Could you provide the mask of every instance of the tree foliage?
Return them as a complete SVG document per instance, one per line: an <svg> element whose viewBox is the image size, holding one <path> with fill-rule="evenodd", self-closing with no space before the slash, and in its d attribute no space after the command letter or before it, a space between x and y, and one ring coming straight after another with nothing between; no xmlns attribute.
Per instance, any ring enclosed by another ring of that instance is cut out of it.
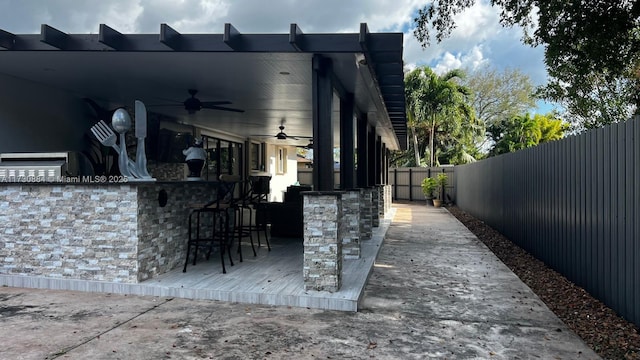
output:
<svg viewBox="0 0 640 360"><path fill-rule="evenodd" d="M640 0L490 0L490 4L499 8L501 23L506 26L520 25L524 31L523 42L534 46L543 45L545 49L545 63L552 80L544 93L552 100L565 102L570 115L578 114L582 121L596 117L591 122L587 121L584 128L620 120L620 116L613 117L621 108L631 112L639 107L640 99ZM433 32L437 41L442 41L456 26L454 16L476 4L476 0L434 0L420 10L415 20L416 26L414 33L423 46L429 45Z"/></svg>
<svg viewBox="0 0 640 360"><path fill-rule="evenodd" d="M533 117L527 114L504 119L489 126L488 131L495 144L488 155L492 156L512 152L526 148L535 146L541 143L561 139L569 128L569 124L557 118L552 114L543 115L537 114Z"/></svg>
<svg viewBox="0 0 640 360"><path fill-rule="evenodd" d="M601 127L607 124L622 122L630 118L637 109L637 101L633 100L636 85L633 79L622 76L609 80L605 74L591 74L589 75L577 76L569 82L562 82L553 78L548 85L538 90L539 97L547 99L561 104L566 112L565 118L570 119L575 131L579 131Z"/></svg>
<svg viewBox="0 0 640 360"><path fill-rule="evenodd" d="M425 163L429 166L433 166L438 162L437 154L447 148L451 150L453 143L459 143L459 139L465 139L475 133L485 131L476 120L473 110L468 101L470 90L458 82L464 77L464 72L458 69L450 71L442 75L437 75L428 67L424 66L409 72L405 77L405 93L408 124L412 134L413 166L419 166ZM465 149L458 147L461 151ZM428 157L427 161L422 160Z"/></svg>
<svg viewBox="0 0 640 360"><path fill-rule="evenodd" d="M463 82L472 92L471 97L471 103L475 111L476 116L486 124L489 125L506 118L510 118L524 113L535 106L535 88L529 76L517 69L505 69L501 71L488 67L484 67L469 73L469 74Z"/></svg>

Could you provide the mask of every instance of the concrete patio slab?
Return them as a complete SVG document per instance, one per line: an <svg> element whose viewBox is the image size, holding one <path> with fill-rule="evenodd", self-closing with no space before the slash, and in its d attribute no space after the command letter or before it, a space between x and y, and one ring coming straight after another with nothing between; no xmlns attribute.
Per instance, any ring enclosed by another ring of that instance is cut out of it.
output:
<svg viewBox="0 0 640 360"><path fill-rule="evenodd" d="M264 305L251 305L217 301L0 287L0 336L3 346L0 358L15 359L199 359L203 358L258 359L370 358L383 359L532 359L598 359L596 355L549 310L531 290L527 287L460 223L445 210L419 205L395 204L396 212L366 288L360 312L350 312Z"/></svg>

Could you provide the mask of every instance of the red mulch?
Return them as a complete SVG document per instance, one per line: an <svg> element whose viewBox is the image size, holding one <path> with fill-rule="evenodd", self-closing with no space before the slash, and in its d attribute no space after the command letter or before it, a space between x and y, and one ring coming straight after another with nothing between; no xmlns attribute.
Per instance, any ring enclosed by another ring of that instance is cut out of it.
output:
<svg viewBox="0 0 640 360"><path fill-rule="evenodd" d="M614 311L560 274L549 268L541 261L537 259L484 223L452 205L447 209L473 233L506 265L545 302L548 307L570 328L579 336L597 353L605 359L640 359L640 329L636 326L617 315Z"/></svg>

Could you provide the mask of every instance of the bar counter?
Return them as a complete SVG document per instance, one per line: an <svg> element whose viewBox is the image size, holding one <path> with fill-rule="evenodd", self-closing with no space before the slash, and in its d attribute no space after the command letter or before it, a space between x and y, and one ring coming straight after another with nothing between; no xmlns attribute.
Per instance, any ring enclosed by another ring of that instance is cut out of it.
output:
<svg viewBox="0 0 640 360"><path fill-rule="evenodd" d="M92 182L42 182L22 183L0 182L0 264L0 274L135 283L149 279L182 265L185 258L189 204L207 202L214 197L216 182L186 181L138 182L103 181L99 180Z"/></svg>

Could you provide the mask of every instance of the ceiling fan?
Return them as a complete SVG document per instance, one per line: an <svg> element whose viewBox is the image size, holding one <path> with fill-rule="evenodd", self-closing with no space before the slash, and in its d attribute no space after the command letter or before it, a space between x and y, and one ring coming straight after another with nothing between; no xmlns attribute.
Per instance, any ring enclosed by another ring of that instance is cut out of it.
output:
<svg viewBox="0 0 640 360"><path fill-rule="evenodd" d="M289 139L294 140L298 140L302 138L306 138L311 139L313 138L309 136L291 135L287 135L284 131L285 127L284 125L284 121L282 121L280 126L279 127L279 132L272 136L270 135L253 135L256 136L270 137L274 137L278 140L287 140Z"/></svg>
<svg viewBox="0 0 640 360"><path fill-rule="evenodd" d="M296 147L308 150L313 149L313 140L312 138L308 141L310 142L306 145L297 145Z"/></svg>
<svg viewBox="0 0 640 360"><path fill-rule="evenodd" d="M229 101L201 101L194 96L199 92L195 89L188 89L188 91L191 96L183 101L183 105L186 111L191 115L203 109L208 109L226 111L236 112L243 113L245 110L240 109L225 107L219 105L228 105L233 103ZM174 106L179 104L166 104L164 105L154 105L157 106Z"/></svg>

